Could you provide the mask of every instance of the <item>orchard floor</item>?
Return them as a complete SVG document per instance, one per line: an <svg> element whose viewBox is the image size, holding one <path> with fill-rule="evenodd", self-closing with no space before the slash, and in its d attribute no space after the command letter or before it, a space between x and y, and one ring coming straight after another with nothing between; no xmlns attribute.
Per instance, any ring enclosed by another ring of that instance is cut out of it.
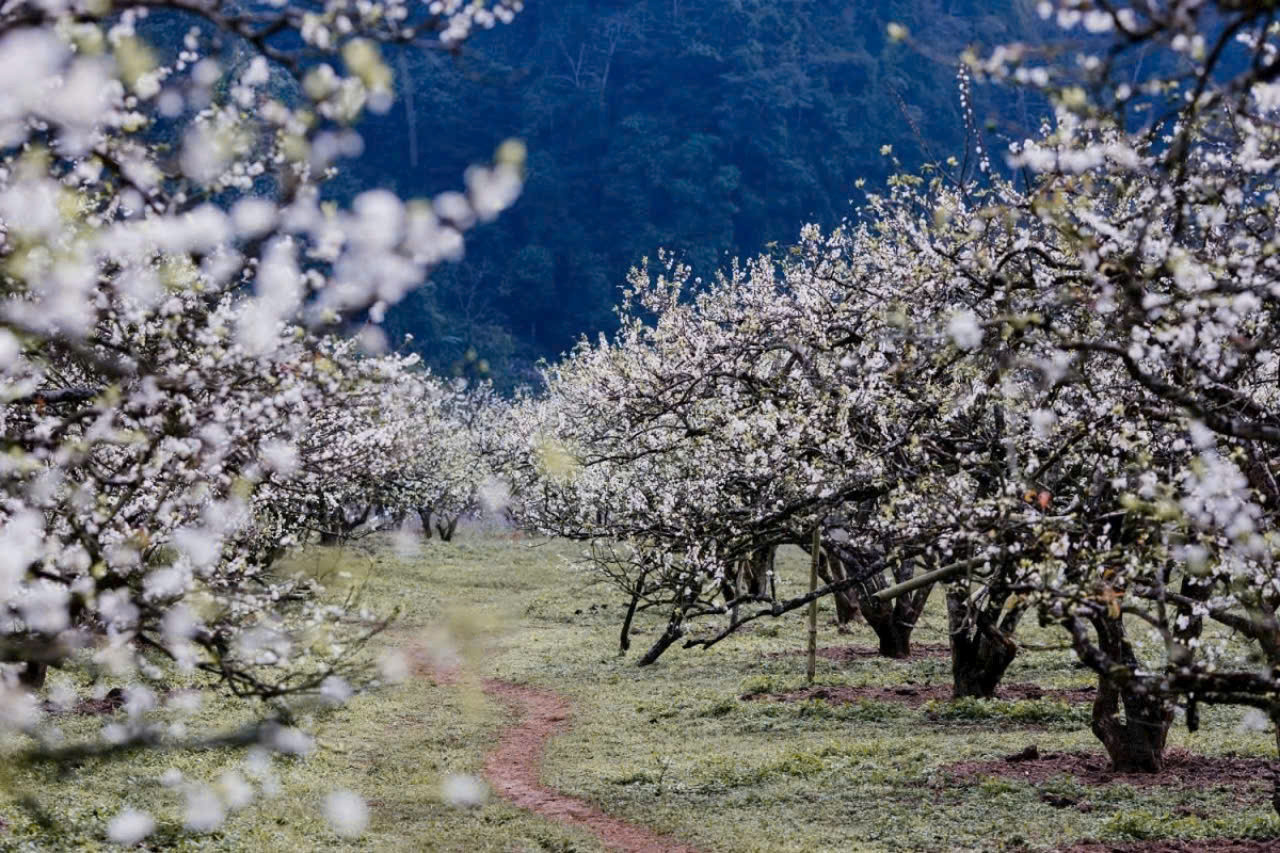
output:
<svg viewBox="0 0 1280 853"><path fill-rule="evenodd" d="M952 703L930 698L949 678L947 657L928 652L903 663L837 650L818 658L818 698L796 698L804 683L802 618L765 621L708 651L672 648L656 666L640 670L633 663L662 628L661 614L641 614L630 654L619 658L617 637L624 606L616 593L568 565L576 546L462 530L454 543L426 542L416 549L370 540L342 552L319 548L300 558L367 578L366 601L373 610L401 609L396 628L382 639L417 664L409 680L308 719L317 747L307 758L276 760L281 792L230 814L219 830L202 836L181 834L183 798L156 781L167 768L210 782L243 765L244 750L150 753L106 764L90 760L62 775L49 769L0 764L0 849L105 849L105 822L126 806L145 809L158 818L150 849L300 851L305 850L594 851L606 849L590 831L534 815L496 796L472 809L447 804L441 786L452 773L479 776L518 715L494 684L527 685L530 695L559 694L569 710L543 755L542 786L583 801L605 815L705 851L930 850L1051 850L1096 840L1098 849L1140 849L1151 840L1280 839L1280 822L1269 807L1269 780L1188 774L1156 786L1071 770L1103 762L1087 727L1089 675L1074 666L1059 637L1030 623L1021 638L1028 645L1005 679L1024 688L996 703ZM1241 712L1209 708L1196 735L1175 727L1170 747L1227 764L1273 758L1273 735L1241 726ZM334 789L353 789L371 806L370 827L355 841L336 836L324 818L323 799ZM1002 761L1034 745L1043 757L1094 753L1062 762L1063 772L1018 774L1019 763ZM821 612L820 645L835 649L872 645L868 629L837 634L828 609ZM213 699L198 712L194 725L230 727L245 713L229 702ZM941 598L936 596L915 638L922 647L946 642ZM782 555L784 592L797 592L808 570L799 551ZM69 738L89 735L104 718L67 714L58 723ZM1194 843L1158 849L1201 849Z"/></svg>

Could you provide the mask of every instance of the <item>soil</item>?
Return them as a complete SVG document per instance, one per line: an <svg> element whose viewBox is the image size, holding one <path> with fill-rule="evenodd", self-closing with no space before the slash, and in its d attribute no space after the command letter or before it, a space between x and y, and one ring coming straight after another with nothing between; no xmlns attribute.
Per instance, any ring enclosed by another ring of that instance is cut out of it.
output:
<svg viewBox="0 0 1280 853"><path fill-rule="evenodd" d="M1035 783L1043 782L1053 777L1067 775L1086 785L1103 785L1124 783L1140 787L1155 786L1199 790L1215 786L1227 787L1253 799L1269 798L1271 789L1272 763L1269 759L1253 757L1222 757L1197 755L1177 748L1166 751L1165 769L1158 773L1120 773L1111 771L1108 758L1100 753L1068 752L1041 752L1033 745L1017 753L996 760L950 764L939 768L955 782L964 782L992 776ZM1096 847L1083 849L1129 849L1122 847ZM1063 806L1078 803L1050 803ZM1271 849L1280 849L1273 841Z"/></svg>
<svg viewBox="0 0 1280 853"><path fill-rule="evenodd" d="M914 661L937 658L947 658L951 655L948 646L941 644L913 644L908 658L887 658L880 654L878 648L869 646L833 646L818 648L816 652L817 656L839 663L870 659ZM786 657L807 655L807 650L802 649L783 652L771 653L768 657Z"/></svg>
<svg viewBox="0 0 1280 853"><path fill-rule="evenodd" d="M117 687L108 691L104 697L96 699L82 699L69 706L59 706L47 701L42 704L43 710L49 714L105 715L113 713L123 707L126 698L123 690Z"/></svg>
<svg viewBox="0 0 1280 853"><path fill-rule="evenodd" d="M111 688L102 698L87 698L78 700L74 704L63 706L45 700L41 706L45 713L52 715L72 714L90 716L100 716L113 714L122 708L126 702L125 692L121 687ZM158 693L158 699L167 700L182 691L163 690Z"/></svg>
<svg viewBox="0 0 1280 853"><path fill-rule="evenodd" d="M428 679L438 686L455 686L459 680L459 666L457 661L439 656L422 644L413 644L404 649L412 673L419 677Z"/></svg>
<svg viewBox="0 0 1280 853"><path fill-rule="evenodd" d="M521 721L505 730L496 749L486 758L485 775L497 793L514 804L561 823L583 828L595 835L607 848L628 853L697 853L696 849L638 826L610 817L585 801L564 795L542 785L539 780L541 764L547 741L568 728L570 709L567 700L554 692L493 680L485 681L485 691L514 707Z"/></svg>
<svg viewBox="0 0 1280 853"><path fill-rule="evenodd" d="M778 693L745 694L740 699L792 702L820 699L839 704L868 700L899 703L912 707L919 707L930 701L949 701L954 697L951 684L939 685L901 685L890 687L865 686L861 687L825 686L813 687ZM1043 699L1061 700L1069 704L1088 704L1094 701L1095 687L1045 689L1029 682L1001 685L996 698L1008 700Z"/></svg>
<svg viewBox="0 0 1280 853"><path fill-rule="evenodd" d="M1191 841L1173 840L1159 840L1135 842L1113 843L1091 842L1078 844L1062 849L1059 853L1258 853L1262 851L1280 851L1280 840L1225 839Z"/></svg>

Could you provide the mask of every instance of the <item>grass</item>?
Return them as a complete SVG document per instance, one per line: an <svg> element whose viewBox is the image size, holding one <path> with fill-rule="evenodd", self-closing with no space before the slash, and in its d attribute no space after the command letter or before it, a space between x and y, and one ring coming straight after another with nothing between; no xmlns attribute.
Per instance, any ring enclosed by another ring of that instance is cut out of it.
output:
<svg viewBox="0 0 1280 853"><path fill-rule="evenodd" d="M631 654L619 658L616 639L624 602L568 565L575 546L558 542L518 542L464 531L454 543L427 542L418 553L400 553L387 544L337 555L346 570L368 577L366 599L375 611L399 607L403 616L383 644L458 652L464 663L461 683L450 687L419 676L310 719L317 746L308 757L274 760L281 792L232 814L217 832L201 835L181 834L183 798L156 781L167 768L211 784L229 771L246 773L244 749L142 755L111 762L87 762L65 774L7 764L0 797L2 849L105 848L105 822L127 805L156 815L155 848L185 850L278 849L595 851L603 848L591 837L497 802L462 810L444 803L440 784L451 773L478 774L510 712L483 696L478 679L496 677L556 689L574 702L573 727L549 745L543 781L620 816L714 851L1049 849L1077 840L1280 835L1280 824L1264 801L1239 806L1227 790L1176 791L1120 786L1089 789L1065 777L1037 785L1003 778L953 785L944 767L954 761L992 759L1037 743L1042 751L1098 749L1079 710L1047 700L993 703L936 703L917 709L871 700L856 703L741 701L739 695L803 687L804 658L775 653L802 648L806 631L800 618L769 624L706 651L673 649L654 667L639 669L633 663L662 628L662 614L641 614ZM818 681L832 686L946 683L947 660L832 662L819 658ZM1207 708L1198 734L1175 728L1170 745L1208 754L1271 755L1271 733L1239 731L1239 712ZM1090 683L1066 650L1025 652L1013 665L1006 680L1066 688ZM335 836L323 818L323 797L343 787L368 799L373 821L355 842ZM215 698L196 711L191 725L231 727L245 711ZM943 603L936 597L915 636L918 642L945 642ZM807 577L801 555L790 552L780 564L788 595ZM839 637L823 610L820 644L872 643L867 629ZM102 719L60 717L68 737L90 735ZM1093 809L1054 808L1042 795L1087 796ZM1023 640L1038 646L1055 646L1061 638L1030 625ZM319 549L302 559L333 560L336 554Z"/></svg>
<svg viewBox="0 0 1280 853"><path fill-rule="evenodd" d="M1089 706L1048 699L1030 700L980 700L972 698L964 698L947 702L930 702L925 707L931 719L961 722L976 722L1041 725L1077 729L1087 726L1090 716Z"/></svg>

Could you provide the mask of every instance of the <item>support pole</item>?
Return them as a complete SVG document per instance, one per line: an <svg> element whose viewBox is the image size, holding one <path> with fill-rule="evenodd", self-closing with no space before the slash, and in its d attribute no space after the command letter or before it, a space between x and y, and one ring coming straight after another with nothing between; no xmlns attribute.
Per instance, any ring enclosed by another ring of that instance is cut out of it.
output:
<svg viewBox="0 0 1280 853"><path fill-rule="evenodd" d="M928 585L944 580L968 570L981 566L986 562L986 558L975 558L957 562L930 572L918 575L908 580L878 591L870 596L875 599L881 601L888 601Z"/></svg>
<svg viewBox="0 0 1280 853"><path fill-rule="evenodd" d="M809 621L807 667L807 682L810 686L814 683L816 671L816 654L818 601L815 597L809 604ZM821 545L819 525L814 527L811 546L811 568L809 593L813 594L817 589L819 556Z"/></svg>

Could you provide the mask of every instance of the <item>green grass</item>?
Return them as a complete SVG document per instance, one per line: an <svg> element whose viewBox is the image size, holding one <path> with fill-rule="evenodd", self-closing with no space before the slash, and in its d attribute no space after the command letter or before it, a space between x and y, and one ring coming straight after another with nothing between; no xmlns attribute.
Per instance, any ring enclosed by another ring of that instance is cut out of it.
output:
<svg viewBox="0 0 1280 853"><path fill-rule="evenodd" d="M956 786L944 769L952 761L994 759L1035 743L1044 751L1098 749L1079 710L1048 700L993 703L937 703L918 710L872 700L857 703L741 701L738 696L803 687L804 658L771 654L803 647L806 629L799 618L782 620L704 651L673 649L654 667L639 669L633 663L662 629L661 614L640 614L631 654L619 658L616 640L624 603L570 564L571 544L517 542L462 532L455 543L426 542L419 554L398 553L388 545L366 554L354 549L340 556L345 569L368 577L367 602L376 610L401 609L402 617L385 645L457 649L465 664L461 683L445 687L420 676L310 719L317 749L305 758L275 760L281 792L233 814L217 833L181 834L182 798L156 781L168 767L208 783L244 765L243 749L144 755L108 762L88 762L60 777L50 769L7 767L0 803L2 849L105 848L105 822L125 805L148 810L158 818L154 846L165 849L594 851L602 849L591 837L497 802L465 811L442 802L440 784L449 773L478 773L510 711L484 697L478 679L494 676L559 690L575 704L572 728L550 744L543 781L607 811L715 851L1047 849L1084 838L1280 836L1280 824L1263 801L1239 807L1230 792L1157 790L1125 786L1089 789L1066 777L1035 785L997 778ZM818 659L819 683L852 686L948 682L946 659L905 662L870 659L844 664ZM1171 745L1209 754L1271 755L1271 733L1238 732L1239 712L1207 708L1200 732L1173 731ZM1064 688L1090 683L1066 650L1024 652L1006 679ZM324 796L338 787L354 790L369 800L373 821L361 839L345 842L330 831L322 815ZM225 700L212 700L195 713L191 728L232 726L245 712ZM918 642L946 642L941 597L937 597L916 634ZM801 555L793 551L781 560L784 593L793 593L807 574ZM820 644L872 643L866 628L838 636L823 610ZM103 720L62 717L58 721L69 738L90 734ZM1046 793L1088 798L1093 809L1055 808L1041 799ZM1021 639L1035 645L1059 645L1062 638L1031 625ZM304 559L331 560L335 555L319 550Z"/></svg>
<svg viewBox="0 0 1280 853"><path fill-rule="evenodd" d="M965 698L946 702L928 702L925 708L931 720L980 723L1038 725L1060 727L1068 730L1086 727L1090 718L1090 706L1077 704L1073 705L1060 700L1045 699L1031 700L980 700L972 698Z"/></svg>

